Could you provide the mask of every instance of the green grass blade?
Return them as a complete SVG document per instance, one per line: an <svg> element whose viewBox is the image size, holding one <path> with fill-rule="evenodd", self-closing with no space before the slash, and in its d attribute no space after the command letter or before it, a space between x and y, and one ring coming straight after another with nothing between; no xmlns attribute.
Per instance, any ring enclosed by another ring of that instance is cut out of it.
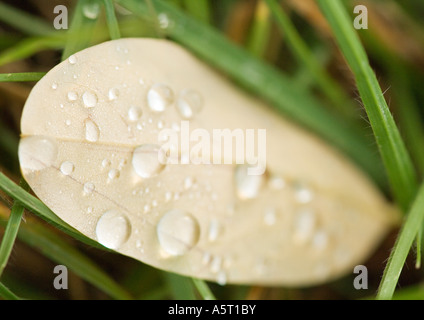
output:
<svg viewBox="0 0 424 320"><path fill-rule="evenodd" d="M334 33L337 41L345 57L355 76L357 86L361 97L377 142L386 170L390 183L393 194L401 208L405 211L408 209L417 189L416 173L409 155L385 100L375 74L370 66L367 55L354 29L350 18L342 4L339 0L317 0Z"/></svg>
<svg viewBox="0 0 424 320"><path fill-rule="evenodd" d="M193 284L190 278L172 273L165 273L164 275L167 283L168 287L172 293L174 299L181 300L195 300L196 298L194 293L194 289Z"/></svg>
<svg viewBox="0 0 424 320"><path fill-rule="evenodd" d="M210 7L209 0L184 0L184 5L186 9L190 14L190 15L207 24L211 22L211 12Z"/></svg>
<svg viewBox="0 0 424 320"><path fill-rule="evenodd" d="M97 4L99 5L98 1L84 0L79 0L76 5L73 11L73 16L68 33L68 37L67 42L62 54L62 60L64 60L74 53L86 48L90 46L92 37L94 32L94 28L97 22L98 15L93 14L88 17L84 14L84 10L87 10L87 8L92 8Z"/></svg>
<svg viewBox="0 0 424 320"><path fill-rule="evenodd" d="M24 207L17 201L15 201L12 207L10 214L3 237L0 246L0 279L6 266L10 256L10 254L14 245L16 238L20 225L24 210Z"/></svg>
<svg viewBox="0 0 424 320"><path fill-rule="evenodd" d="M377 299L384 300L391 299L396 287L400 275L406 259L411 247L424 219L424 183L419 190L416 198L412 205L411 209L407 216L405 221L401 229L394 247L389 258L387 265L384 272L383 277L378 290Z"/></svg>
<svg viewBox="0 0 424 320"><path fill-rule="evenodd" d="M105 11L106 13L106 18L110 36L112 40L119 39L121 36L117 19L116 17L114 8L112 0L104 0Z"/></svg>
<svg viewBox="0 0 424 320"><path fill-rule="evenodd" d="M53 24L45 21L37 17L1 2L0 3L0 21L1 21L15 28L16 29L29 35L38 36L42 36L52 32L53 31L58 32L53 28Z"/></svg>
<svg viewBox="0 0 424 320"><path fill-rule="evenodd" d="M0 281L0 297L6 300L20 300L20 298L16 295L2 283Z"/></svg>
<svg viewBox="0 0 424 320"><path fill-rule="evenodd" d="M269 102L279 111L314 132L341 149L355 160L383 189L386 185L386 178L381 169L381 164L375 149L363 132L351 127L329 111L309 92L298 86L292 79L266 63L257 59L246 51L233 43L228 39L210 26L201 23L187 16L177 8L163 1L152 1L157 11L166 14L172 23L172 27L165 30L170 37L189 49L215 67L223 71L237 82ZM116 0L119 4L138 15L147 21L151 19L150 11L144 1L128 0Z"/></svg>
<svg viewBox="0 0 424 320"><path fill-rule="evenodd" d="M271 30L271 24L270 13L268 8L262 0L257 3L254 17L250 29L249 39L247 45L248 50L257 57L262 58L267 49L268 41L270 40Z"/></svg>
<svg viewBox="0 0 424 320"><path fill-rule="evenodd" d="M2 173L0 171L0 189L6 194L15 200L21 202L23 206L38 216L66 233L76 239L91 246L106 250L108 250L96 242L90 239L83 235L60 219L45 205L38 199L27 192L22 188L18 186L12 181Z"/></svg>
<svg viewBox="0 0 424 320"><path fill-rule="evenodd" d="M205 281L198 279L192 278L192 280L199 293L205 301L206 300L216 300L215 296L214 295Z"/></svg>
<svg viewBox="0 0 424 320"><path fill-rule="evenodd" d="M295 58L306 67L310 74L315 80L316 83L337 109L344 114L352 116L354 109L353 104L338 83L332 79L314 56L288 16L283 10L276 0L265 0L274 16L278 26L282 32L289 46L293 52Z"/></svg>
<svg viewBox="0 0 424 320"><path fill-rule="evenodd" d="M23 73L4 73L0 74L0 82L17 82L34 81L38 81L47 73L43 72L25 72Z"/></svg>

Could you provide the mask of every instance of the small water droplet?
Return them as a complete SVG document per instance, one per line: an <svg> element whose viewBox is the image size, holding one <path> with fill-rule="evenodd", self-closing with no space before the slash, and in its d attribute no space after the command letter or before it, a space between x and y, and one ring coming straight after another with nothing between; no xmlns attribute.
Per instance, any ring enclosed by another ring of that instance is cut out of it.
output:
<svg viewBox="0 0 424 320"><path fill-rule="evenodd" d="M85 122L85 137L87 141L94 142L98 141L100 133L100 131L96 123L95 123L90 119L86 119Z"/></svg>
<svg viewBox="0 0 424 320"><path fill-rule="evenodd" d="M93 207L89 206L89 208L88 206L86 210L87 212L89 214L93 213Z"/></svg>
<svg viewBox="0 0 424 320"><path fill-rule="evenodd" d="M70 175L74 170L74 164L72 162L68 161L63 161L60 167L60 171L61 171L63 175Z"/></svg>
<svg viewBox="0 0 424 320"><path fill-rule="evenodd" d="M128 116L129 120L134 122L138 120L142 115L142 111L139 107L133 106L131 106L128 111Z"/></svg>
<svg viewBox="0 0 424 320"><path fill-rule="evenodd" d="M199 239L200 229L197 220L188 213L177 209L166 212L159 222L156 228L158 240L163 250L167 253L174 256L183 255L196 245Z"/></svg>
<svg viewBox="0 0 424 320"><path fill-rule="evenodd" d="M171 191L170 193L169 191L165 193L165 201L168 202L172 199L173 195Z"/></svg>
<svg viewBox="0 0 424 320"><path fill-rule="evenodd" d="M84 193L89 194L93 193L95 189L95 187L94 183L90 182L86 182L83 186Z"/></svg>
<svg viewBox="0 0 424 320"><path fill-rule="evenodd" d="M105 212L98 221L96 227L96 232L97 240L103 245L111 249L117 249L121 247L128 239L131 231L131 226L126 216L114 210Z"/></svg>
<svg viewBox="0 0 424 320"><path fill-rule="evenodd" d="M217 273L221 270L222 266L222 257L218 256L214 256L210 264L210 271L213 273Z"/></svg>
<svg viewBox="0 0 424 320"><path fill-rule="evenodd" d="M165 110L173 101L174 95L171 89L167 85L160 83L155 83L149 90L147 94L147 99L150 109L156 112L161 112Z"/></svg>
<svg viewBox="0 0 424 320"><path fill-rule="evenodd" d="M264 215L264 223L269 226L271 226L275 224L276 220L276 212L275 208L267 208Z"/></svg>
<svg viewBox="0 0 424 320"><path fill-rule="evenodd" d="M144 207L144 213L148 213L149 212L151 208L150 205L146 204Z"/></svg>
<svg viewBox="0 0 424 320"><path fill-rule="evenodd" d="M94 93L89 91L85 91L82 97L83 101L85 107L90 108L95 107L98 101L97 95Z"/></svg>
<svg viewBox="0 0 424 320"><path fill-rule="evenodd" d="M226 271L220 271L217 276L217 280L216 280L219 285L224 286L227 282L227 276L225 272Z"/></svg>
<svg viewBox="0 0 424 320"><path fill-rule="evenodd" d="M57 83L52 83L52 86L51 86L53 90L56 90L58 87Z"/></svg>
<svg viewBox="0 0 424 320"><path fill-rule="evenodd" d="M186 119L190 119L192 118L201 111L203 104L203 100L200 94L196 91L190 89L186 89L181 92L177 100L176 105L179 112L182 117Z"/></svg>
<svg viewBox="0 0 424 320"><path fill-rule="evenodd" d="M78 94L76 92L72 91L71 91L69 92L68 92L67 96L69 101L76 101L78 98Z"/></svg>
<svg viewBox="0 0 424 320"><path fill-rule="evenodd" d="M189 177L186 177L184 180L183 186L184 184L184 189L188 190L189 189L193 186L193 178Z"/></svg>
<svg viewBox="0 0 424 320"><path fill-rule="evenodd" d="M100 7L99 3L95 2L90 2L92 3L87 3L83 5L82 10L84 16L89 19L92 20L96 19L98 16L100 11Z"/></svg>
<svg viewBox="0 0 424 320"><path fill-rule="evenodd" d="M66 125L69 126L70 126L72 122L71 121L70 119L67 119L65 122Z"/></svg>
<svg viewBox="0 0 424 320"><path fill-rule="evenodd" d="M36 171L49 167L55 162L57 156L58 150L57 143L53 138L40 136L32 136L21 139L19 144L19 148L18 153L21 167L24 169Z"/></svg>
<svg viewBox="0 0 424 320"><path fill-rule="evenodd" d="M297 212L294 218L293 240L297 243L302 244L308 241L312 237L313 233L316 223L316 218L315 214L312 210L304 208Z"/></svg>
<svg viewBox="0 0 424 320"><path fill-rule="evenodd" d="M221 231L221 226L218 220L214 219L210 221L208 232L208 239L211 243L212 242L216 241Z"/></svg>
<svg viewBox="0 0 424 320"><path fill-rule="evenodd" d="M111 88L108 92L108 96L109 100L116 100L118 98L119 94L119 90L116 88Z"/></svg>
<svg viewBox="0 0 424 320"><path fill-rule="evenodd" d="M120 172L116 169L111 169L108 173L108 178L112 180L118 178L120 176Z"/></svg>
<svg viewBox="0 0 424 320"><path fill-rule="evenodd" d="M76 59L75 55L71 55L70 57L69 55L68 62L73 65L74 64L75 64L77 60Z"/></svg>
<svg viewBox="0 0 424 320"><path fill-rule="evenodd" d="M105 168L111 165L111 161L110 160L105 158L105 159L102 160L102 167Z"/></svg>
<svg viewBox="0 0 424 320"><path fill-rule="evenodd" d="M294 187L295 194L296 200L300 203L304 204L308 203L312 201L314 195L312 190L306 185L305 184L300 182L296 182L293 187Z"/></svg>
<svg viewBox="0 0 424 320"><path fill-rule="evenodd" d="M170 23L170 21L166 13L160 13L158 16L159 27L163 29L165 29L169 27Z"/></svg>
<svg viewBox="0 0 424 320"><path fill-rule="evenodd" d="M159 151L160 153L160 148L158 145L150 144L145 144L136 148L133 153L132 160L132 164L135 171L140 177L144 178L148 178L159 173L164 167L160 160Z"/></svg>
<svg viewBox="0 0 424 320"><path fill-rule="evenodd" d="M249 166L245 165L241 165L236 167L235 174L235 181L236 189L238 196L242 199L251 199L257 197L262 186L264 181L264 175L249 175L248 170Z"/></svg>

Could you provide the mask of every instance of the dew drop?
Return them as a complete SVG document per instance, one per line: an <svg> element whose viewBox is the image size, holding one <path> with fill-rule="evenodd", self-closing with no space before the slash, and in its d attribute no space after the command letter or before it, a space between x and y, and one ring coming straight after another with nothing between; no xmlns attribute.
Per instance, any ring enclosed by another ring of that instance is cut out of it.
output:
<svg viewBox="0 0 424 320"><path fill-rule="evenodd" d="M19 146L19 150L18 150L21 168L29 170L36 171L52 166L55 161L57 156L58 150L57 143L53 138L40 136L31 136L21 139Z"/></svg>
<svg viewBox="0 0 424 320"><path fill-rule="evenodd" d="M76 92L72 91L71 91L69 92L68 92L67 96L69 101L76 101L78 98L78 94Z"/></svg>
<svg viewBox="0 0 424 320"><path fill-rule="evenodd" d="M199 113L203 105L203 101L201 95L197 91L186 89L181 92L176 102L176 106L181 116L186 119L192 119L195 115Z"/></svg>
<svg viewBox="0 0 424 320"><path fill-rule="evenodd" d="M89 91L85 91L82 97L83 101L85 107L90 108L95 107L98 101L97 95L94 93Z"/></svg>
<svg viewBox="0 0 424 320"><path fill-rule="evenodd" d="M308 209L303 209L296 213L294 220L293 239L296 243L302 244L308 241L312 237L316 222L316 218L315 214L312 210Z"/></svg>
<svg viewBox="0 0 424 320"><path fill-rule="evenodd" d="M171 89L167 85L160 83L155 83L149 90L147 94L147 99L150 109L156 112L161 112L165 110L173 101L174 95Z"/></svg>
<svg viewBox="0 0 424 320"><path fill-rule="evenodd" d="M94 142L98 141L100 133L100 131L97 125L90 119L86 119L85 122L85 136L86 140L90 142Z"/></svg>
<svg viewBox="0 0 424 320"><path fill-rule="evenodd" d="M150 144L145 144L136 148L133 153L132 160L132 165L135 171L140 177L144 178L148 178L157 174L163 169L163 165L159 155L160 151L160 147L158 145Z"/></svg>
<svg viewBox="0 0 424 320"><path fill-rule="evenodd" d="M129 120L134 122L138 120L142 116L142 112L141 109L135 106L131 106L129 110L128 111L128 116Z"/></svg>
<svg viewBox="0 0 424 320"><path fill-rule="evenodd" d="M312 246L317 250L321 251L325 249L327 247L328 243L328 235L325 231L321 230L318 230L314 235L312 239Z"/></svg>
<svg viewBox="0 0 424 320"><path fill-rule="evenodd" d="M208 239L211 243L212 242L216 241L221 231L221 226L218 221L219 220L214 219L210 222L209 226L208 235Z"/></svg>
<svg viewBox="0 0 424 320"><path fill-rule="evenodd" d="M308 203L312 201L314 195L312 190L307 186L304 183L298 182L294 184L294 188L296 200L300 203L304 204Z"/></svg>
<svg viewBox="0 0 424 320"><path fill-rule="evenodd" d="M190 177L186 177L184 180L183 186L184 184L184 189L186 190L190 189L193 185L193 178Z"/></svg>
<svg viewBox="0 0 424 320"><path fill-rule="evenodd" d="M108 159L106 158L102 160L102 167L105 168L111 165L111 161Z"/></svg>
<svg viewBox="0 0 424 320"><path fill-rule="evenodd" d="M87 3L83 5L82 10L84 16L89 19L92 20L96 19L98 16L100 11L100 7L99 3L95 2L91 2L93 3Z"/></svg>
<svg viewBox="0 0 424 320"><path fill-rule="evenodd" d="M112 180L118 178L120 176L120 172L116 169L111 169L108 173L108 178Z"/></svg>
<svg viewBox="0 0 424 320"><path fill-rule="evenodd" d="M213 273L217 273L221 270L222 266L222 257L218 256L214 256L210 264L210 271Z"/></svg>
<svg viewBox="0 0 424 320"><path fill-rule="evenodd" d="M242 199L249 199L256 198L258 195L261 187L264 181L264 175L249 175L248 170L249 167L246 165L241 165L236 167L235 174L235 181L236 189L238 196Z"/></svg>
<svg viewBox="0 0 424 320"><path fill-rule="evenodd" d="M105 212L98 221L96 227L96 232L97 240L103 245L111 249L117 249L123 245L128 239L131 231L131 227L129 222L126 216L114 210Z"/></svg>
<svg viewBox="0 0 424 320"><path fill-rule="evenodd" d="M53 90L56 90L58 87L57 83L53 83L51 87L52 87Z"/></svg>
<svg viewBox="0 0 424 320"><path fill-rule="evenodd" d="M77 61L75 55L71 55L70 57L69 55L68 62L73 65L77 62L75 61Z"/></svg>
<svg viewBox="0 0 424 320"><path fill-rule="evenodd" d="M95 189L95 185L91 182L86 182L83 186L84 193L89 194L93 193Z"/></svg>
<svg viewBox="0 0 424 320"><path fill-rule="evenodd" d="M116 88L111 88L108 92L108 96L109 100L116 100L118 98L119 94L119 90Z"/></svg>
<svg viewBox="0 0 424 320"><path fill-rule="evenodd" d="M65 122L66 125L69 126L70 126L72 122L71 121L70 119L67 119Z"/></svg>
<svg viewBox="0 0 424 320"><path fill-rule="evenodd" d="M170 23L169 19L166 13L160 13L158 16L159 27L163 29L165 29L169 27Z"/></svg>
<svg viewBox="0 0 424 320"><path fill-rule="evenodd" d="M275 224L276 220L276 212L275 208L267 208L264 215L264 222L266 225L271 226Z"/></svg>
<svg viewBox="0 0 424 320"><path fill-rule="evenodd" d="M197 220L188 213L177 209L166 212L158 223L156 231L159 243L163 250L167 253L174 256L183 255L196 245L199 239L200 229Z"/></svg>
<svg viewBox="0 0 424 320"><path fill-rule="evenodd" d="M217 279L216 280L219 285L224 286L227 282L227 276L225 272L226 271L220 271L217 276Z"/></svg>
<svg viewBox="0 0 424 320"><path fill-rule="evenodd" d="M61 171L63 175L70 175L74 170L74 164L72 162L68 161L63 161L60 167L60 171Z"/></svg>

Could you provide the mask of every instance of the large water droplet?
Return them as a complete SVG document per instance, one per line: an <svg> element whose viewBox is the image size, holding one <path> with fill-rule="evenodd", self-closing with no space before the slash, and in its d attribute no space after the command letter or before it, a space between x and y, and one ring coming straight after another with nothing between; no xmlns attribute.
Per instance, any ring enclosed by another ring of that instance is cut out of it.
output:
<svg viewBox="0 0 424 320"><path fill-rule="evenodd" d="M60 167L60 171L61 171L63 175L70 175L74 170L74 164L72 162L68 161L63 161Z"/></svg>
<svg viewBox="0 0 424 320"><path fill-rule="evenodd" d="M147 96L148 104L151 110L157 112L161 112L165 110L173 101L174 95L171 89L166 85L161 83L157 83L152 86L149 90Z"/></svg>
<svg viewBox="0 0 424 320"><path fill-rule="evenodd" d="M186 119L190 119L194 116L199 113L202 108L203 104L203 100L201 96L197 91L186 89L181 92L177 100L176 105L179 112L182 117Z"/></svg>
<svg viewBox="0 0 424 320"><path fill-rule="evenodd" d="M140 177L144 178L148 178L158 173L162 170L164 166L161 162L159 153L161 148L157 145L151 144L145 144L136 148L133 153L132 160L132 164L135 171Z"/></svg>
<svg viewBox="0 0 424 320"><path fill-rule="evenodd" d="M57 143L53 138L41 136L32 136L21 139L19 145L19 149L18 153L21 167L24 169L37 171L51 166L55 161L57 156L58 150Z"/></svg>
<svg viewBox="0 0 424 320"><path fill-rule="evenodd" d="M157 237L162 249L167 253L174 256L183 255L196 245L199 239L200 229L199 225L196 219L186 212L176 209L169 211L162 217L157 226Z"/></svg>
<svg viewBox="0 0 424 320"><path fill-rule="evenodd" d="M73 65L74 64L75 64L77 60L76 59L75 55L71 55L70 57L69 55L68 62Z"/></svg>
<svg viewBox="0 0 424 320"><path fill-rule="evenodd" d="M88 91L85 91L82 97L83 101L85 107L90 108L95 107L97 103L98 99L96 94L92 92Z"/></svg>
<svg viewBox="0 0 424 320"><path fill-rule="evenodd" d="M251 199L257 197L260 190L263 184L264 180L264 175L249 175L248 170L249 166L245 165L241 165L236 167L235 174L235 181L236 189L238 196L242 199Z"/></svg>
<svg viewBox="0 0 424 320"><path fill-rule="evenodd" d="M83 5L82 10L84 16L89 19L92 20L96 19L98 16L100 11L100 7L99 3L95 2L90 2L92 3L87 3Z"/></svg>
<svg viewBox="0 0 424 320"><path fill-rule="evenodd" d="M90 119L86 119L85 122L85 137L87 141L94 142L98 141L100 133L100 131L97 125Z"/></svg>
<svg viewBox="0 0 424 320"><path fill-rule="evenodd" d="M96 232L97 240L103 245L111 249L117 249L123 245L128 239L131 231L131 227L129 222L125 215L122 214L114 210L105 212L98 221L96 228Z"/></svg>

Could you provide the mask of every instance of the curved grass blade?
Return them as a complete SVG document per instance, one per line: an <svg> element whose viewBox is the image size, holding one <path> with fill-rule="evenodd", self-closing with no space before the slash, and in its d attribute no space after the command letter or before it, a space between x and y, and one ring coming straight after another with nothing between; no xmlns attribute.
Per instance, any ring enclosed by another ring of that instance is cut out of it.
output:
<svg viewBox="0 0 424 320"><path fill-rule="evenodd" d="M105 11L106 13L106 18L110 36L112 40L119 39L121 36L117 19L115 13L112 0L104 0Z"/></svg>
<svg viewBox="0 0 424 320"><path fill-rule="evenodd" d="M46 73L44 72L26 72L22 73L6 73L0 74L0 82L18 82L33 81L37 81L41 79Z"/></svg>
<svg viewBox="0 0 424 320"><path fill-rule="evenodd" d="M386 170L394 197L401 208L406 212L409 207L417 189L417 176L409 155L385 100L375 74L370 66L367 55L357 35L354 30L350 19L345 9L340 1L336 0L318 0L320 7L330 24L339 45L345 57L355 76L357 86L371 124Z"/></svg>
<svg viewBox="0 0 424 320"><path fill-rule="evenodd" d="M6 300L22 300L16 295L8 288L2 283L0 281L0 297Z"/></svg>

